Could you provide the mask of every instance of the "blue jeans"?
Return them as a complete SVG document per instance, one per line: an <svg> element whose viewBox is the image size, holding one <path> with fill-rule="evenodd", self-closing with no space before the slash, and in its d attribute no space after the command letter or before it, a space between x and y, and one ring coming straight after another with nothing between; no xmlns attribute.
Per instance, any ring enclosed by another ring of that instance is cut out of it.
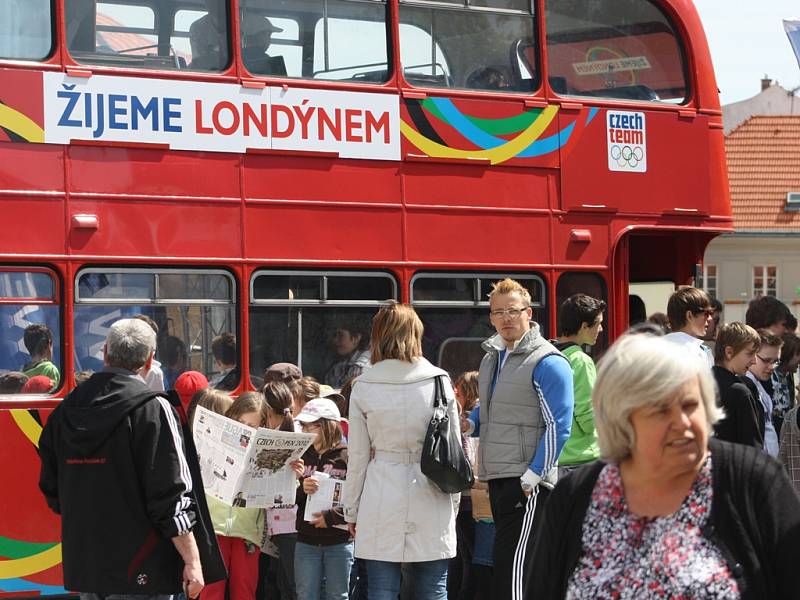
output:
<svg viewBox="0 0 800 600"><path fill-rule="evenodd" d="M430 561L408 563L414 579L414 596L416 600L447 600L447 575L448 559ZM368 577L368 594L369 600L396 600L400 591L401 577L401 563L397 563L373 560L366 560Z"/></svg>
<svg viewBox="0 0 800 600"><path fill-rule="evenodd" d="M327 546L310 545L298 541L295 548L295 567L294 571L297 596L297 600L319 600L322 596L323 578L324 576L324 596L326 600L347 600L349 593L349 581L353 558L354 547L352 542Z"/></svg>

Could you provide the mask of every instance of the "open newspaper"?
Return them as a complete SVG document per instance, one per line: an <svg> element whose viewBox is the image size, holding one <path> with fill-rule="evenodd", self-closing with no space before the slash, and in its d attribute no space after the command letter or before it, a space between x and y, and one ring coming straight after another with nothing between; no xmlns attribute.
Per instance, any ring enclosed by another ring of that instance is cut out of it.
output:
<svg viewBox="0 0 800 600"><path fill-rule="evenodd" d="M342 496L344 480L333 478L327 474L319 471L314 473L319 482L319 487L316 492L307 496L306 505L304 515L304 520L309 522L315 519L314 514L319 513L342 505ZM346 530L348 529L347 525L334 525L334 527Z"/></svg>
<svg viewBox="0 0 800 600"><path fill-rule="evenodd" d="M232 506L264 508L294 505L297 481L290 464L299 459L315 438L315 434L285 432L263 428L255 429L198 406L194 416L193 435L199 459L204 487L207 494Z"/></svg>

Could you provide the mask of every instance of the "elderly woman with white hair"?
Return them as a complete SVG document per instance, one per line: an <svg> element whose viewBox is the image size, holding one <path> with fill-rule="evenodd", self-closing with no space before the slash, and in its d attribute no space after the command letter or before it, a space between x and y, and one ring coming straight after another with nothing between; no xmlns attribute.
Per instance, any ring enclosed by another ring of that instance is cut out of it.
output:
<svg viewBox="0 0 800 600"><path fill-rule="evenodd" d="M711 439L712 425L723 415L716 405L714 380L704 362L690 360L683 349L660 338L648 334L623 336L602 358L592 398L602 459L574 471L557 485L546 505L541 532L536 544L532 571L525 575L536 582L536 599L624 599L677 598L710 599L771 599L800 597L795 573L800 560L800 501L781 465L759 449Z"/></svg>

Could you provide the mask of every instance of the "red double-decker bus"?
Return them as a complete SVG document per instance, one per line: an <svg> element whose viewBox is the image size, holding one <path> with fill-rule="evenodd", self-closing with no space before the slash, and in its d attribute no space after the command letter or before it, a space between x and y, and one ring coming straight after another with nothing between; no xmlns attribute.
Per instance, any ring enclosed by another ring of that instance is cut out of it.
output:
<svg viewBox="0 0 800 600"><path fill-rule="evenodd" d="M526 284L534 300L535 317L545 335L555 334L556 306L578 290L608 300L611 338L627 327L629 284L646 281L689 282L710 238L731 228L720 109L709 52L697 13L689 0L83 0L7 0L0 4L0 192L0 476L4 482L0 515L0 596L63 595L58 522L38 493L37 441L43 420L80 374L101 368L103 343L109 324L123 316L146 313L159 325L158 357L168 386L185 369L238 375L237 390L251 389L271 362L295 362L307 373L336 388L333 366L366 343L371 315L387 298L413 303L425 324L425 356L454 374L475 368L488 333L487 295L491 282L508 275ZM58 370L49 392L20 393L13 373L32 369L47 360ZM53 335L52 351L26 347L25 329L44 323ZM236 365L214 357L211 341L227 332L236 338Z"/></svg>

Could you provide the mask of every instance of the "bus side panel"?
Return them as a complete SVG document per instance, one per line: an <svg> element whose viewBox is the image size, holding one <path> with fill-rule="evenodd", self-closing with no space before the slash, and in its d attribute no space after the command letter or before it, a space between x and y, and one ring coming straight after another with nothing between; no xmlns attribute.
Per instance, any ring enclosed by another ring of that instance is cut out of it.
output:
<svg viewBox="0 0 800 600"><path fill-rule="evenodd" d="M403 170L406 203L413 205L433 205L512 208L531 208L546 209L548 205L548 198L546 178L532 173L531 169L496 166L468 165L455 164L448 166L440 164L405 163Z"/></svg>
<svg viewBox="0 0 800 600"><path fill-rule="evenodd" d="M571 213L566 215L554 228L555 263L582 266L592 265L598 268L609 265L610 259L608 237L608 218L601 215L583 215Z"/></svg>
<svg viewBox="0 0 800 600"><path fill-rule="evenodd" d="M0 253L17 255L34 254L63 254L65 245L64 222L64 166L63 151L60 146L47 146L43 144L11 143L0 143L2 158L0 165L0 196L3 206L3 233L0 237ZM32 235L25 232L37 232Z"/></svg>
<svg viewBox="0 0 800 600"><path fill-rule="evenodd" d="M244 195L248 199L258 199L325 202L385 203L400 204L400 184L398 163L380 161L342 160L337 158L317 157L306 158L297 157L246 155L243 160Z"/></svg>
<svg viewBox="0 0 800 600"><path fill-rule="evenodd" d="M0 163L0 191L24 190L26 193L39 191L46 192L64 192L64 160L62 147L50 145L21 143L4 143L0 148L3 157Z"/></svg>
<svg viewBox="0 0 800 600"><path fill-rule="evenodd" d="M64 219L64 202L62 198L18 196L2 198L2 233L0 237L0 254L18 256L33 255L37 257L44 255L58 255L63 254L65 246Z"/></svg>
<svg viewBox="0 0 800 600"><path fill-rule="evenodd" d="M238 199L240 195L239 174L238 170L240 157L232 154L182 152L154 149L137 149L106 147L92 147L70 146L69 150L70 168L69 186L72 193L113 194L135 194L139 196L166 197L173 196Z"/></svg>
<svg viewBox="0 0 800 600"><path fill-rule="evenodd" d="M709 134L708 117L700 116L683 118L675 111L647 111L645 107L614 110L606 108L601 110L578 144L562 157L562 208L566 210L584 209L599 205L628 213L656 214L682 212L675 209L688 209L701 214L709 214L711 208L709 196L708 141ZM619 128L617 124L640 123L645 127ZM639 140L645 152L632 154Z"/></svg>
<svg viewBox="0 0 800 600"><path fill-rule="evenodd" d="M409 261L452 263L476 265L507 264L551 264L551 239L549 225L550 217L546 214L496 214L488 211L482 214L462 213L444 210L410 210L407 218L408 228L408 257Z"/></svg>
<svg viewBox="0 0 800 600"><path fill-rule="evenodd" d="M0 580L0 594L9 593L24 596L65 593L62 582L60 535L60 518L50 510L38 488L40 465L37 451L42 419L51 411L0 408L0 438L2 445L0 452L0 470L4 478L2 505L0 512L0 568L3 574Z"/></svg>
<svg viewBox="0 0 800 600"><path fill-rule="evenodd" d="M248 259L324 261L328 263L338 261L362 261L381 262L402 260L402 218L400 208L356 208L337 206L332 207L300 205L262 205L251 203L246 208L245 217L246 255Z"/></svg>
<svg viewBox="0 0 800 600"><path fill-rule="evenodd" d="M99 228L94 231L72 230L70 240L70 249L73 254L90 255L105 257L147 257L151 260L158 257L193 257L232 258L241 256L240 202L217 203L196 201L118 200L105 199L101 201L83 200L72 200L71 205L72 213L97 215Z"/></svg>

